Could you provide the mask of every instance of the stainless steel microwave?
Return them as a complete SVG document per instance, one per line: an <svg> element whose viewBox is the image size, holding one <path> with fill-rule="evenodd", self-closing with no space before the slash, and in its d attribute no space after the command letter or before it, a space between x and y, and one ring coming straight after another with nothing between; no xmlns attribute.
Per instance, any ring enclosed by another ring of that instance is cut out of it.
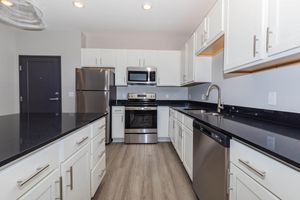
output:
<svg viewBox="0 0 300 200"><path fill-rule="evenodd" d="M138 85L156 85L156 81L157 77L156 78L157 72L157 71L155 67L128 67L127 70L127 84Z"/></svg>

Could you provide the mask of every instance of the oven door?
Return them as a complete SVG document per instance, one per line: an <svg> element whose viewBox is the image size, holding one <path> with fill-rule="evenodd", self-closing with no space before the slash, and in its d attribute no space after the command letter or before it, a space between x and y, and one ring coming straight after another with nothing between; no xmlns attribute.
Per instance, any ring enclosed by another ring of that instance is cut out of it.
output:
<svg viewBox="0 0 300 200"><path fill-rule="evenodd" d="M156 134L157 132L157 107L125 107L125 133L132 134L148 134L146 133Z"/></svg>

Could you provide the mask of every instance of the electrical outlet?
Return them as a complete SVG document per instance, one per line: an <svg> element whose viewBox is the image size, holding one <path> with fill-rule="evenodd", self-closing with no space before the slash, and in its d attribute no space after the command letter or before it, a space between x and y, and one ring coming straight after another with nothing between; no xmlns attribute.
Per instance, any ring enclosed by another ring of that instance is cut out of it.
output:
<svg viewBox="0 0 300 200"><path fill-rule="evenodd" d="M268 95L268 104L273 106L277 105L277 92L269 92Z"/></svg>

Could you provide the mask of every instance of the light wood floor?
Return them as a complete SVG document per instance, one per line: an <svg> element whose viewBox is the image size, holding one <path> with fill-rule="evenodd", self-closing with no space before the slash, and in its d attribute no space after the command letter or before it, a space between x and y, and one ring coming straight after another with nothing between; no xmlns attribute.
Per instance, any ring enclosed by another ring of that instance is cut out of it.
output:
<svg viewBox="0 0 300 200"><path fill-rule="evenodd" d="M154 145L137 145L113 144L106 146L107 166L107 172L95 196L94 200L195 200L197 199L192 189L191 182L173 147L171 143L161 143Z"/></svg>

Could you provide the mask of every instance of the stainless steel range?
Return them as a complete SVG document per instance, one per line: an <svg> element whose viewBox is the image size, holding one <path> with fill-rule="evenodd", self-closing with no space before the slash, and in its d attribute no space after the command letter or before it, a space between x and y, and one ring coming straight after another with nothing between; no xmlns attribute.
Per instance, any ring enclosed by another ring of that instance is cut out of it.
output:
<svg viewBox="0 0 300 200"><path fill-rule="evenodd" d="M152 143L157 143L157 113L156 94L152 93L128 93L128 102L125 108L125 143L139 143L143 144Z"/></svg>

